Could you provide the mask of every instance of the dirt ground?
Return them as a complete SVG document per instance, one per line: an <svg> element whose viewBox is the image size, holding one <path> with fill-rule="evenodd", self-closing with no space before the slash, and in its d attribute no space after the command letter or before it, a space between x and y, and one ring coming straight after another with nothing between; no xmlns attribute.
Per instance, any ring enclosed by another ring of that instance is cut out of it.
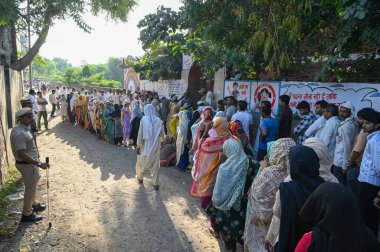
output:
<svg viewBox="0 0 380 252"><path fill-rule="evenodd" d="M50 173L50 208L52 228L48 229L48 218L38 224L19 224L22 200L11 203L9 217L6 223L14 233L11 238L1 240L0 251L160 251L223 251L221 243L209 234L207 217L200 207L200 201L189 196L188 192L191 176L172 168L161 167L159 177L160 189L157 193L152 186L150 174L146 174L144 185L138 185L135 176L136 155L134 151L114 146L99 140L87 131L74 126L67 122L62 123L59 116L48 122L51 129L38 136L38 145L42 161L46 156L50 157L51 166ZM39 202L47 202L45 171L41 171L42 176L38 190ZM41 214L47 218L47 210Z"/></svg>

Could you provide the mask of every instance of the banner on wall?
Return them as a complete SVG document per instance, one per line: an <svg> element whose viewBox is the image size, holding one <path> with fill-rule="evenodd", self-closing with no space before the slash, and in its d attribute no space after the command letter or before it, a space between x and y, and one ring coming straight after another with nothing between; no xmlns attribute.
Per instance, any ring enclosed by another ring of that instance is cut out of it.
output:
<svg viewBox="0 0 380 252"><path fill-rule="evenodd" d="M290 106L295 113L296 107L299 102L303 100L308 101L314 111L315 103L319 100L325 100L329 103L333 103L338 106L345 102L350 101L354 104L356 112L366 107L371 107L380 112L380 84L356 83L330 83L308 82L281 82L281 95L286 94L290 96Z"/></svg>
<svg viewBox="0 0 380 252"><path fill-rule="evenodd" d="M156 91L160 97L164 97L163 96L168 98L169 96L169 81L167 80L159 80L157 83Z"/></svg>
<svg viewBox="0 0 380 252"><path fill-rule="evenodd" d="M228 96L232 96L237 100L245 100L249 105L250 103L251 83L250 81L225 81L224 92L224 97Z"/></svg>
<svg viewBox="0 0 380 252"><path fill-rule="evenodd" d="M280 92L280 82L271 82L260 81L256 82L252 82L251 103L251 108L255 110L255 112L259 112L260 103L263 101L269 101L271 105L272 113L275 115L277 115L279 107L279 102L278 100Z"/></svg>
<svg viewBox="0 0 380 252"><path fill-rule="evenodd" d="M140 86L139 79L138 75L136 73L132 67L131 67L127 69L124 69L124 88L131 91L132 93L138 90Z"/></svg>

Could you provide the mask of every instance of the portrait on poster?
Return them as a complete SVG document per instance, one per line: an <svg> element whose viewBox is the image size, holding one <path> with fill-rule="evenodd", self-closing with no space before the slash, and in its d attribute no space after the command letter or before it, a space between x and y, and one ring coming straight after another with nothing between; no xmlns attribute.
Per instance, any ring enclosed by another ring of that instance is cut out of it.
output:
<svg viewBox="0 0 380 252"><path fill-rule="evenodd" d="M250 99L249 95L251 91L251 83L247 81L225 81L224 96L233 96L237 101L242 100L246 101L249 105Z"/></svg>
<svg viewBox="0 0 380 252"><path fill-rule="evenodd" d="M261 104L262 102L266 101L270 103L273 115L277 115L278 111L278 97L280 90L280 83L278 82L259 82L261 81L252 84L252 91L251 100L252 104L251 108L256 112L260 112Z"/></svg>

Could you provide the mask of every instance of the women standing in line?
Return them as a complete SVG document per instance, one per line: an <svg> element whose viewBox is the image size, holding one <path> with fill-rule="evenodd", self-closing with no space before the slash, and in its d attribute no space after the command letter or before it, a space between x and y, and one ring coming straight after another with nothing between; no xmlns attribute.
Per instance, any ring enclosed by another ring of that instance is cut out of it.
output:
<svg viewBox="0 0 380 252"><path fill-rule="evenodd" d="M104 109L103 118L103 127L104 137L106 141L113 144L114 142L114 134L115 124L111 117L110 116L111 114L114 110L111 103L110 102L106 102L105 111Z"/></svg>
<svg viewBox="0 0 380 252"><path fill-rule="evenodd" d="M212 198L212 206L209 207L207 213L215 219L215 229L219 232L227 250L231 251L235 251L237 242L243 244L242 239L244 228L247 203L248 199L247 194L257 170L256 162L245 154L238 140L230 138L223 145L223 152L227 159L224 163L221 164L218 170L217 176Z"/></svg>
<svg viewBox="0 0 380 252"><path fill-rule="evenodd" d="M136 146L137 144L137 140L139 127L140 125L140 121L143 116L142 112L140 108L140 101L138 100L133 100L132 103L131 123L131 132L130 137L133 141L133 145Z"/></svg>
<svg viewBox="0 0 380 252"><path fill-rule="evenodd" d="M131 114L129 106L129 102L125 101L123 103L123 107L121 113L121 121L123 128L123 144L127 146L132 142L130 142L131 126Z"/></svg>
<svg viewBox="0 0 380 252"><path fill-rule="evenodd" d="M219 164L225 160L221 160L223 153L223 143L231 137L228 126L228 121L224 118L215 118L213 121L213 125L208 133L209 137L206 138L206 135L203 135L203 139L200 142L195 163L194 174L190 189L190 195L194 197L198 197L202 199L201 207L206 210L211 200L211 199L216 179ZM217 236L214 224L214 220L212 216L210 216L210 230L214 236Z"/></svg>
<svg viewBox="0 0 380 252"><path fill-rule="evenodd" d="M176 144L177 154L176 152L177 166L184 172L186 168L189 163L189 148L187 142L187 134L189 121L188 120L187 115L185 111L182 111L178 114L179 122L177 129L177 137Z"/></svg>
<svg viewBox="0 0 380 252"><path fill-rule="evenodd" d="M296 146L290 149L289 155L290 175L292 181L281 183L279 190L281 205L281 214L279 238L278 249L281 252L294 251L298 242L304 233L310 231L312 227L310 223L305 222L300 219L298 214L305 202L315 189L325 181L318 175L320 174L319 169L320 168L318 156L312 148L305 146Z"/></svg>
<svg viewBox="0 0 380 252"><path fill-rule="evenodd" d="M310 196L303 206L299 214L300 218L304 221L310 223L314 226L312 232L306 233L298 243L295 252L306 252L335 251L353 252L362 251L372 251L376 252L380 251L379 244L377 238L369 228L365 224L361 216L355 199L351 193L343 186L337 183L325 182L316 189Z"/></svg>
<svg viewBox="0 0 380 252"><path fill-rule="evenodd" d="M288 174L288 167L287 163L289 150L293 146L295 146L295 142L290 138L283 138L276 141L273 147L273 153L271 158L269 167L261 168L259 173L256 177L252 184L250 192L249 227L245 236L246 240L246 245L249 251L260 252L266 252L264 245L265 238L273 215L273 208L275 201L275 195L280 185Z"/></svg>
<svg viewBox="0 0 380 252"><path fill-rule="evenodd" d="M113 119L114 123L114 144L120 146L122 145L123 139L123 129L121 121L121 113L120 106L117 104L114 105L114 110L109 116Z"/></svg>
<svg viewBox="0 0 380 252"><path fill-rule="evenodd" d="M68 120L68 106L65 95L63 93L60 97L60 105L61 103L60 114L63 122L64 122Z"/></svg>

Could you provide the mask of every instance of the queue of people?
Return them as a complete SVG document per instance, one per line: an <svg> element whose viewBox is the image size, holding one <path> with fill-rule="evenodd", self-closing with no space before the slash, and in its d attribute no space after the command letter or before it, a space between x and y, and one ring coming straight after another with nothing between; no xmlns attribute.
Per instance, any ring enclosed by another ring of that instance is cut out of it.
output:
<svg viewBox="0 0 380 252"><path fill-rule="evenodd" d="M249 112L247 101L236 101L233 95L215 102L213 93L204 89L199 90L202 98L196 102L186 93L181 97L160 98L157 93L151 92L144 94L122 90L110 90L106 93L95 89L77 91L73 89L67 94L62 93L55 100L60 106L62 121L68 121L97 135L101 139L118 146L135 146L137 151L136 176L138 183L143 183L143 170L152 171L154 189L159 190L159 166L174 166L181 171L191 173L192 179L189 190L190 195L200 199L200 204L209 218L209 230L214 237L222 239L227 251L236 251L238 242L248 251L358 251L362 248L366 251L380 251L377 239L380 201L380 113L371 108L365 108L355 113L355 107L349 101L337 106L322 100L317 102L314 113L308 102L302 101L297 105L298 115L301 119L298 125L292 129L293 113L289 106L290 96L280 95L280 112L277 119L268 101L256 105L261 114ZM345 236L359 241L345 241ZM356 237L355 230L361 230Z"/></svg>

